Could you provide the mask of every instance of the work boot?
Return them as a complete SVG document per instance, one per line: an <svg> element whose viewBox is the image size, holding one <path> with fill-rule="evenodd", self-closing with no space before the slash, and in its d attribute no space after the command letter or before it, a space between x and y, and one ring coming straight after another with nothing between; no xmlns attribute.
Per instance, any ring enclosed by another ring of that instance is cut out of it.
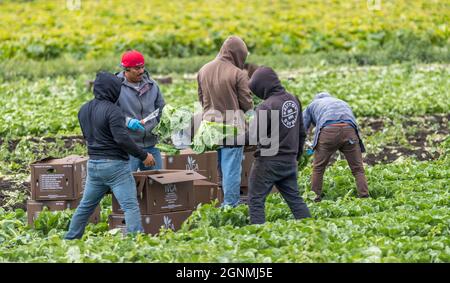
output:
<svg viewBox="0 0 450 283"><path fill-rule="evenodd" d="M318 195L317 195L315 199L314 198L314 202L320 202L322 199L322 197Z"/></svg>
<svg viewBox="0 0 450 283"><path fill-rule="evenodd" d="M360 198L369 198L371 197L367 194L365 195L357 196Z"/></svg>

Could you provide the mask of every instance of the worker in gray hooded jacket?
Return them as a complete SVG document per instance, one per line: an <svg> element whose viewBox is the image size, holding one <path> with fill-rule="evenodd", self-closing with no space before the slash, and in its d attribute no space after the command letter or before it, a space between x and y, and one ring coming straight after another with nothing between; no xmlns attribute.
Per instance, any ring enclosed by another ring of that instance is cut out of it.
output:
<svg viewBox="0 0 450 283"><path fill-rule="evenodd" d="M143 170L162 169L162 160L160 151L155 146L158 142L158 137L151 131L156 127L160 120L163 108L165 104L162 94L158 85L149 75L144 68L145 61L143 56L139 51L132 50L124 53L122 57L121 65L124 70L116 75L123 80L120 96L117 103L122 110L126 118L126 124L130 136L138 146L139 146L146 152L152 154L155 161L155 166L147 167L137 158L130 156L130 163L131 171ZM141 121L153 113L156 113L155 117L145 122Z"/></svg>
<svg viewBox="0 0 450 283"><path fill-rule="evenodd" d="M311 183L312 189L317 195L315 202L321 201L322 197L322 186L324 173L331 156L338 150L343 153L348 163L355 178L359 197L369 197L367 181L365 176L362 155L365 150L364 145L360 137L357 122L349 105L345 102L332 96L328 92L323 92L316 95L311 104L307 107L303 113L304 124L307 132L311 126L315 126L315 136L312 146L314 150L313 170Z"/></svg>

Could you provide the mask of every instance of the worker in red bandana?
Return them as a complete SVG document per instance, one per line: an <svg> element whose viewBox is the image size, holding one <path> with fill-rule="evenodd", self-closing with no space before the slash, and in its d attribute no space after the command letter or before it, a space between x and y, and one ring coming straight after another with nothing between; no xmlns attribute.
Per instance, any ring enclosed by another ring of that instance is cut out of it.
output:
<svg viewBox="0 0 450 283"><path fill-rule="evenodd" d="M152 131L160 121L163 108L165 104L163 96L157 83L153 80L145 69L145 60L143 55L139 52L135 50L125 52L122 56L121 65L123 70L115 75L123 80L120 95L117 104L123 111L126 118L126 124L130 136L138 146L146 152L151 154L155 161L155 166L148 167L143 164L142 161L130 155L130 163L131 171L161 169L162 165L161 153L155 146L158 142L158 137ZM153 113L154 117L145 122L141 121Z"/></svg>

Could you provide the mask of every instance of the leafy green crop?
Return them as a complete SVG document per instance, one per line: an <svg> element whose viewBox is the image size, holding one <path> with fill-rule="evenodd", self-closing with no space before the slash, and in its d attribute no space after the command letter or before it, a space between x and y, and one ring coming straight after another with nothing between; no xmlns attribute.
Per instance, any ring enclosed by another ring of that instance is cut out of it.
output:
<svg viewBox="0 0 450 283"><path fill-rule="evenodd" d="M299 97L304 109L316 93L326 91L348 102L357 117L383 117L391 119L403 115L411 115L415 116L427 114L448 113L450 109L449 77L449 67L445 65L400 65L384 67L358 68L343 67L280 72L283 83L289 92ZM33 81L22 80L10 82L0 82L0 135L4 138L17 138L29 136L81 135L77 115L82 104L94 97L86 88L86 81L93 78L86 75L75 78L63 77ZM165 139L170 135L169 129L175 127L187 127L189 119L196 108L197 99L197 81L181 79L170 85L160 85L165 99L172 108L168 107L166 111L170 115L163 115L160 127L156 130ZM172 118L171 113L175 113Z"/></svg>
<svg viewBox="0 0 450 283"><path fill-rule="evenodd" d="M279 72L288 91L300 97L304 107L309 103L316 92L326 90L349 103L361 123L378 116L383 123L383 129L372 131L368 126L362 131L370 154L378 153L385 147L393 144L411 149L410 137L418 135L421 128L433 132L427 139L427 150L439 151L439 158L421 162L414 158L402 157L392 163L365 167L371 199L356 199L355 181L345 160L339 159L324 174L324 200L319 203L313 202L314 193L310 191L310 180L312 169L310 162L301 163L298 179L299 192L310 208L312 218L296 221L280 194L271 194L266 201L266 223L262 225L249 225L248 207L244 205L234 208L216 208L214 204L200 206L178 232L163 229L156 237L140 234L123 237L118 230L107 231L107 217L111 210L111 196L106 196L102 204L101 222L97 225L89 224L82 240L67 241L63 239L73 211L41 212L34 228L28 226L25 211L18 209L13 212L0 207L0 262L450 262L450 168L448 127L439 128L436 122L407 124L425 118L420 115L444 113L443 118L450 110L449 84L448 79L449 69L447 65L400 65L374 68L351 68L345 67ZM74 141L66 138L80 133L76 114L80 106L93 96L84 88L88 75L75 78L62 77L51 80L0 82L0 180L8 179L19 185L29 178L29 163L46 156L60 157L71 154L86 154L86 148L79 138ZM168 105L159 130L162 137L169 137L169 132L184 122L185 113L178 115L174 110L182 106L189 110L194 109L190 105L197 100L196 82L177 78L172 85L160 85ZM224 137L223 126L204 124L193 145L200 152ZM23 198L25 192L9 195Z"/></svg>
<svg viewBox="0 0 450 283"><path fill-rule="evenodd" d="M52 1L35 0L24 3L13 1L2 1L0 12L0 58L23 57L48 60L68 54L79 59L102 57L107 53L119 54L132 47L154 57L185 57L202 54L207 55L216 54L224 40L231 34L238 34L244 38L253 54L287 54L326 51L370 52L370 50L401 46L409 52L421 52L406 47L412 46L418 48L429 45L436 49L448 46L448 12L448 3L444 1L430 1L420 0L412 1L398 0L394 2L384 1L380 10L370 9L366 1L288 1L253 0L244 2L236 0L204 1L179 1L175 3L159 0L130 2L124 7L121 1L82 1L78 9L69 9L67 5ZM107 29L113 25L120 33Z"/></svg>
<svg viewBox="0 0 450 283"><path fill-rule="evenodd" d="M420 162L410 159L398 163L369 167L367 173L372 199L358 199L346 191L355 191L348 168L337 162L327 171L325 181L326 197L321 203L314 203L309 196L309 189L303 185L309 178L308 171L299 175L299 186L314 218L295 221L286 204L279 194L273 194L268 197L266 205L266 225L249 225L248 207L244 205L234 208L216 208L214 204L200 206L177 233L163 229L158 236L138 235L123 236L115 230L107 231L106 218L102 218L103 222L96 225L90 224L82 240L66 241L62 239L67 228L70 212L66 211L52 213L44 211L38 220L38 230L26 226L26 214L21 210L6 212L0 208L0 262L228 262L450 262L450 189L447 182L450 177L450 159L446 156L436 161ZM104 202L102 214L110 212L110 199ZM343 177L344 181L334 184L334 178Z"/></svg>
<svg viewBox="0 0 450 283"><path fill-rule="evenodd" d="M182 130L186 129L190 129L191 123L192 112L188 108L184 107L174 107L168 104L164 108L160 121L153 131L154 134L158 135L161 141L166 143L169 142L170 144L172 135Z"/></svg>
<svg viewBox="0 0 450 283"><path fill-rule="evenodd" d="M192 147L193 151L199 154L208 151L215 150L220 147L223 143L224 139L228 137L235 137L237 134L237 129L235 126L214 122L203 120L200 125L200 126L193 139Z"/></svg>
<svg viewBox="0 0 450 283"><path fill-rule="evenodd" d="M180 152L181 151L174 146L169 144L164 144L160 143L155 146L160 150L160 151L166 153L168 155L178 155Z"/></svg>

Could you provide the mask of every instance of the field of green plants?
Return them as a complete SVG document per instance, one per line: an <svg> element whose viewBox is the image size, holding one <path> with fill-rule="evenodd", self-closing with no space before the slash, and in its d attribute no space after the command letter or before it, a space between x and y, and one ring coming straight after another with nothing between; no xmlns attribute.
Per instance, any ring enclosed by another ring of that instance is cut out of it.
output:
<svg viewBox="0 0 450 283"><path fill-rule="evenodd" d="M218 49L229 34L238 33L249 43L250 50L259 54L296 53L336 50L366 51L393 45L431 45L437 49L448 44L449 32L447 24L450 18L447 12L450 4L446 1L383 1L379 10L375 4L382 1L332 1L300 1L296 0L280 1L259 0L243 1L234 0L206 1L202 0L169 2L160 0L144 1L131 1L123 6L121 1L80 1L79 9L66 4L68 0L52 1L2 1L0 32L0 58L4 59L16 56L38 59L50 59L68 54L80 58L102 57L107 53L121 53L125 48L132 47L157 57L170 56L185 57L195 55L208 55ZM18 14L26 15L18 18Z"/></svg>
<svg viewBox="0 0 450 283"><path fill-rule="evenodd" d="M129 5L118 5L118 1L81 1L81 9L69 10L64 1L0 1L0 137L0 262L450 262L450 101L449 14L442 12L450 9L448 1L382 1L381 10L368 9L366 1L290 1L283 1L225 1L155 1L130 1ZM305 108L318 91L327 91L350 104L360 124L367 151L364 157L371 199L357 199L354 180L345 160L337 154L324 177L324 201L313 203L314 194L310 190L311 163L298 173L299 190L311 210L312 218L296 221L279 194L269 195L266 205L267 224L250 226L247 205L224 209L209 205L200 206L178 232L163 229L158 236L138 235L125 237L117 230L108 230L107 217L111 211L111 196L102 201L102 216L99 224L89 224L82 240L63 241L73 211L42 212L33 227L28 227L25 202L30 196L30 163L45 156L62 157L71 154L87 155L76 115L81 105L93 97L87 82L93 79L98 68L117 72L120 53L128 47L137 48L150 58L148 68L154 77L171 76L173 83L159 85L167 103L175 107L187 106L193 110L197 97L196 72L199 66L212 58L229 33L240 34L252 49L249 61L274 67L288 91L298 96ZM144 12L134 15L137 6ZM217 18L216 10L225 11Z"/></svg>

